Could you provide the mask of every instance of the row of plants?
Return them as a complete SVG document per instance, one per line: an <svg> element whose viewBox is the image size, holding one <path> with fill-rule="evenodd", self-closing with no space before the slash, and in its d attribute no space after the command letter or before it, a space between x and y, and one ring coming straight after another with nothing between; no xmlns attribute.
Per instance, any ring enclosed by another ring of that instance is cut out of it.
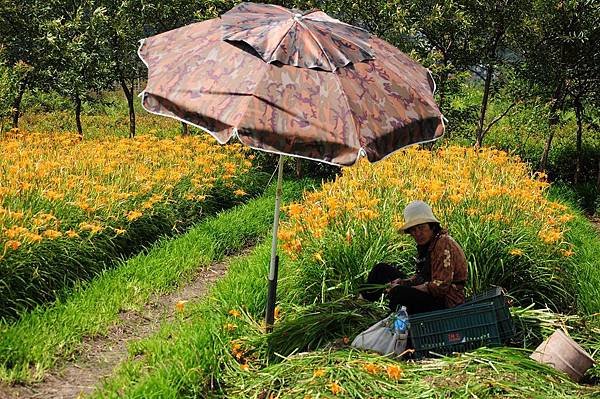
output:
<svg viewBox="0 0 600 399"><path fill-rule="evenodd" d="M139 312L151 296L171 292L194 276L198 270L204 268L228 255L232 255L262 239L272 226L275 187L271 186L262 196L206 219L189 230L186 234L173 239L163 238L145 252L125 261L119 262L113 270L106 271L87 284L78 286L60 301L26 314L17 322L0 324L0 380L8 383L37 381L42 379L47 371L62 361L70 358L83 347L86 339L106 334L112 326L119 323L119 313L126 311ZM312 182L306 181L284 183L284 201L298 200L302 191Z"/></svg>
<svg viewBox="0 0 600 399"><path fill-rule="evenodd" d="M598 117L593 109L586 115L580 155L582 165L577 185L573 184L577 156L576 137L577 124L574 112L563 112L555 125L549 126L550 104L538 98L520 101L511 107L512 101L506 93L496 93L490 107L488 119L493 120L511 106L508 113L491 126L486 136L486 144L518 155L535 169L540 167L540 160L550 132L554 133L545 169L551 181L558 182L572 189L579 205L588 213L593 214L600 211L600 189L597 182L600 147L600 137L597 131ZM457 84L456 93L448 97L444 111L448 120L446 139L439 141L443 144L451 143L472 145L481 104L482 88L467 79L459 78ZM26 110L20 123L23 129L42 132L75 131L75 122L69 113L70 101L55 93L36 92L24 94L23 105ZM82 122L86 130L86 137L104 136L108 130L113 135L124 137L129 135L129 119L126 103L121 94L113 91L107 91L98 96L95 101L83 103ZM182 133L181 123L170 119L142 112L140 103L136 101L134 105L137 116L136 124L138 133L173 137ZM338 172L337 168L319 163L304 161L299 169L292 165L289 172L297 171L305 174L329 177ZM258 155L261 162L274 168L277 162L264 155ZM190 131L196 128L189 127Z"/></svg>
<svg viewBox="0 0 600 399"><path fill-rule="evenodd" d="M399 232L404 207L411 199L421 199L429 202L444 225L463 247L469 262L468 292L479 292L494 284L507 288L517 303L526 304L535 302L563 312L600 308L598 301L577 303L578 298L591 298L590 287L583 288L576 280L588 271L595 285L600 282L600 273L591 265L598 260L597 256L575 246L571 238L576 232L571 227L576 213L562 202L546 199L548 185L543 174L532 175L526 165L503 151L451 146L432 151L410 149L381 163L370 165L365 162L344 171L343 177L331 183L324 184L322 190L308 194L303 202L287 207L290 218L279 233L283 249L302 264L292 285L303 288L297 292L298 299L326 301L356 291L373 264L382 261L397 263L410 272L415 249L410 237Z"/></svg>
<svg viewBox="0 0 600 399"><path fill-rule="evenodd" d="M245 397L266 398L289 397L394 397L400 394L410 397L595 397L599 387L575 385L562 375L528 358L532 348L558 327L568 330L595 357L600 349L600 324L598 296L598 236L588 233L589 224L582 215L558 200L548 200L543 176L533 176L518 159L500 151L449 147L433 152L409 149L374 165L361 163L343 171L343 176L314 192L306 193L302 201L285 206L286 216L280 234L282 254L275 328L272 333L265 334L262 320L266 301L266 274L270 248L267 242L257 247L250 256L232 261L227 276L217 283L209 298L186 304L177 321L163 324L157 335L130 344L129 357L92 397ZM397 230L404 204L417 197L427 200L469 254L470 272L469 292L478 292L493 284L508 288L515 302L531 305L512 309L518 329L516 348L484 348L461 356L407 363L350 349L347 344L360 331L380 318L384 311L379 304L364 303L356 298L357 289L371 266L380 261L392 261L410 269L413 244ZM562 316L554 313L561 309L574 315ZM597 366L587 378L599 375Z"/></svg>
<svg viewBox="0 0 600 399"><path fill-rule="evenodd" d="M550 124L552 103L537 97L516 101L503 91L496 94L490 105L488 120L494 120L508 110L506 114L491 125L486 136L486 144L519 156L537 170L543 168L553 183L559 183L571 189L579 206L592 215L600 212L600 187L598 181L600 170L600 137L598 129L598 111L592 108L587 110L582 126L581 149L577 150L577 119L574 111L562 111ZM449 97L444 115L449 119L447 135L450 142L472 144L481 102L482 92L480 86L467 82L462 82L457 93ZM550 135L552 138L545 165L542 165L543 154ZM576 173L578 155L580 159L580 171Z"/></svg>
<svg viewBox="0 0 600 399"><path fill-rule="evenodd" d="M0 239L0 318L15 318L20 313L37 305L56 298L64 288L89 280L119 259L138 251L161 236L181 232L205 216L243 201L256 194L266 180L265 174L251 172L253 155L247 156L241 145L220 146L209 136L192 136L161 139L153 136L140 136L132 140L108 136L82 141L78 135L67 133L45 134L13 130L0 139Z"/></svg>

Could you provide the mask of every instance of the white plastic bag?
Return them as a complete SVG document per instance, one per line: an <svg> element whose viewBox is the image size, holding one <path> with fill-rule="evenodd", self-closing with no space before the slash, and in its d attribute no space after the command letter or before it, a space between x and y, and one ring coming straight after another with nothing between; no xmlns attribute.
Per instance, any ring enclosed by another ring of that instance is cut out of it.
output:
<svg viewBox="0 0 600 399"><path fill-rule="evenodd" d="M371 350L385 355L392 354L400 354L405 351L408 337L408 332L401 332L394 329L394 322L395 314L393 314L378 322L361 333L353 340L351 346L357 348Z"/></svg>

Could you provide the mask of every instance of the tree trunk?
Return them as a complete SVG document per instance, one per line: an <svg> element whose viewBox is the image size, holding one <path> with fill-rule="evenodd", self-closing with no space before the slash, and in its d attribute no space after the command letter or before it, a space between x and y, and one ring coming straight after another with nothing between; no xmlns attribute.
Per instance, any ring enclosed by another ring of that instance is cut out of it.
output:
<svg viewBox="0 0 600 399"><path fill-rule="evenodd" d="M439 93L439 101L438 105L440 112L444 113L443 111L445 106L447 86L448 81L450 76L450 72L448 70L449 59L448 58L448 53L450 46L447 47L449 48L445 48L442 52L443 58L442 63L443 67L443 71L440 76L439 84L437 85L436 89Z"/></svg>
<svg viewBox="0 0 600 399"><path fill-rule="evenodd" d="M447 82L449 78L449 74L446 70L445 72L441 74L439 84L436 88L437 91L439 91L439 102L438 106L441 112L443 113L444 105L445 107L446 93L446 88Z"/></svg>
<svg viewBox="0 0 600 399"><path fill-rule="evenodd" d="M302 169L301 164L302 166L301 160L302 162L301 158L296 158L296 162L295 169L296 177L300 177L302 173Z"/></svg>
<svg viewBox="0 0 600 399"><path fill-rule="evenodd" d="M81 113L82 103L81 99L79 95L75 95L75 114L77 130L78 134L80 137L80 139L83 139L83 134L81 120Z"/></svg>
<svg viewBox="0 0 600 399"><path fill-rule="evenodd" d="M20 115L20 107L24 93L26 89L27 85L27 77L24 77L19 84L19 87L17 95L14 100L13 104L13 108L12 127L14 128L18 128L19 119Z"/></svg>
<svg viewBox="0 0 600 399"><path fill-rule="evenodd" d="M136 118L134 106L134 100L133 95L134 91L133 80L131 84L131 88L128 87L123 77L120 77L119 81L127 100L129 112L129 137L131 138L135 137L136 131Z"/></svg>
<svg viewBox="0 0 600 399"><path fill-rule="evenodd" d="M491 88L491 83L494 69L492 65L488 65L486 71L486 75L484 87L484 91L482 101L478 125L477 127L475 148L479 148L483 145L485 116L486 114Z"/></svg>
<svg viewBox="0 0 600 399"><path fill-rule="evenodd" d="M538 170L541 171L545 171L547 167L547 165L548 157L552 142L554 134L554 126L551 125L550 128L549 134L546 142L544 148L540 161L540 164Z"/></svg>
<svg viewBox="0 0 600 399"><path fill-rule="evenodd" d="M186 122L181 122L181 128L182 136L188 136L189 134L189 129L188 124L184 123Z"/></svg>
<svg viewBox="0 0 600 399"><path fill-rule="evenodd" d="M541 157L539 166L538 170L542 171L546 170L549 153L551 146L554 134L554 126L558 124L559 120L558 110L562 108L563 103L564 99L563 93L564 85L564 81L561 80L558 84L556 89L553 95L551 100L552 104L550 111L548 123L550 129L548 137Z"/></svg>
<svg viewBox="0 0 600 399"><path fill-rule="evenodd" d="M582 144L582 129L583 107L579 96L580 95L576 96L574 101L577 124L576 161L576 165L574 179L574 185L578 184L581 172Z"/></svg>
<svg viewBox="0 0 600 399"><path fill-rule="evenodd" d="M598 160L597 181L597 188L600 193L600 157Z"/></svg>

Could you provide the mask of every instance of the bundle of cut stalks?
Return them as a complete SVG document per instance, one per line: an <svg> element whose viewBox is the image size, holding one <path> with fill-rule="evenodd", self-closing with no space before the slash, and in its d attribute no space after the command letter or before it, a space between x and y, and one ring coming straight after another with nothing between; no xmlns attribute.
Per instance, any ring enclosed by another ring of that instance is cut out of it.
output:
<svg viewBox="0 0 600 399"><path fill-rule="evenodd" d="M529 358L532 349L558 328L565 330L595 358L600 352L600 318L596 315L586 317L556 314L547 309L511 308L516 334L511 347L481 348L475 351L442 358L416 361L407 361L352 349L348 345L355 335L386 315L385 310L378 305L346 298L330 303L313 305L296 309L277 323L271 334L247 337L246 343L255 347L255 356L259 359L250 370L231 370L225 377L226 397L274 398L279 397L365 397L395 397L401 393L406 397L443 397L450 396L471 397L594 397L600 394L600 386L596 385L599 367L589 370L583 385L574 384L567 376Z"/></svg>

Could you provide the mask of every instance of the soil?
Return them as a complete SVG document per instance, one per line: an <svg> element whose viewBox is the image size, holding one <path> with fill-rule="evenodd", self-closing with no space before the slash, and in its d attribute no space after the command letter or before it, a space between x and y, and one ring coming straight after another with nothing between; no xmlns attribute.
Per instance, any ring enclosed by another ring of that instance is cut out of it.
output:
<svg viewBox="0 0 600 399"><path fill-rule="evenodd" d="M600 217L591 217L590 220L595 228L600 235Z"/></svg>
<svg viewBox="0 0 600 399"><path fill-rule="evenodd" d="M137 340L148 336L157 331L161 323L173 319L176 309L176 303L181 300L196 300L205 295L214 282L225 274L229 261L224 261L213 264L209 267L198 272L191 281L171 294L155 296L139 311L130 311L122 312L119 316L119 321L111 328L106 336L99 336L85 339L82 348L74 360L63 363L47 374L43 381L34 384L9 386L0 383L0 399L19 398L48 398L57 399L78 398L92 392L104 379L112 374L114 368L128 356L127 346L130 341Z"/></svg>

